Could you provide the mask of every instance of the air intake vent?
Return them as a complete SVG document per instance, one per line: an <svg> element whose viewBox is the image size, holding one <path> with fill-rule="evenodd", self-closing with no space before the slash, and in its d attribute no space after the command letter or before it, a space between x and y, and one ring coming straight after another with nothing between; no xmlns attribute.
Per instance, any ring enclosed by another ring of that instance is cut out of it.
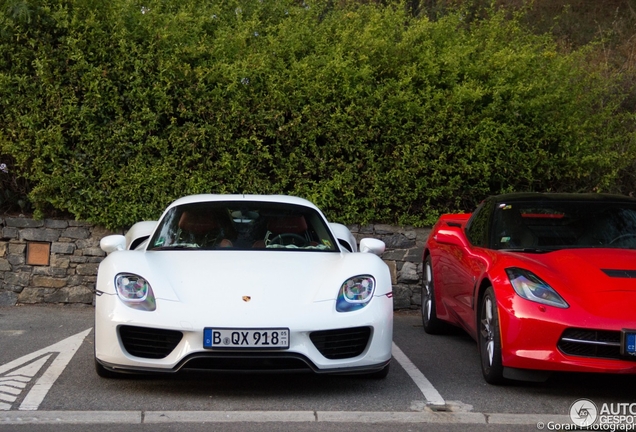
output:
<svg viewBox="0 0 636 432"><path fill-rule="evenodd" d="M144 358L159 359L167 357L181 341L183 334L177 331L130 326L120 326L119 329L120 338L125 349L131 355Z"/></svg>
<svg viewBox="0 0 636 432"><path fill-rule="evenodd" d="M352 328L311 332L310 339L323 356L330 360L351 358L360 355L366 348L368 344L371 332L370 327L359 327Z"/></svg>
<svg viewBox="0 0 636 432"><path fill-rule="evenodd" d="M618 278L636 278L636 270L626 270L606 269L602 269L603 272L607 275L611 277Z"/></svg>
<svg viewBox="0 0 636 432"><path fill-rule="evenodd" d="M620 338L621 336L619 331L606 331L582 329L566 329L559 340L558 347L564 354L576 356L597 358L626 359L620 355Z"/></svg>

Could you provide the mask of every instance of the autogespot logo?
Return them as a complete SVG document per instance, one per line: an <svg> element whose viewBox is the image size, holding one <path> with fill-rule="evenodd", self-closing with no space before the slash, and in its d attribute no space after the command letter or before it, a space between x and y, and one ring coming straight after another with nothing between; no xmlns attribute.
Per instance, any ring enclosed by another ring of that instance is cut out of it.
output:
<svg viewBox="0 0 636 432"><path fill-rule="evenodd" d="M569 414L573 423L580 427L586 427L594 424L598 417L598 409L595 403L587 399L579 399L570 406Z"/></svg>

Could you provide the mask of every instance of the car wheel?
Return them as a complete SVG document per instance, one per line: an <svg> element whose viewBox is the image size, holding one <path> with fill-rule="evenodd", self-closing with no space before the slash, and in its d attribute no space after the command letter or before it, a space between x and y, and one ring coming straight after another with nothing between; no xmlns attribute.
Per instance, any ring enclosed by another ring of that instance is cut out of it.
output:
<svg viewBox="0 0 636 432"><path fill-rule="evenodd" d="M105 368L103 365L98 362L96 358L94 359L95 365L96 374L102 378L106 378L110 379L115 378L119 378L123 375L118 373L117 373Z"/></svg>
<svg viewBox="0 0 636 432"><path fill-rule="evenodd" d="M434 290L433 269L430 255L425 259L424 267L421 300L421 310L423 327L426 333L431 334L443 334L446 328L446 324L437 318Z"/></svg>
<svg viewBox="0 0 636 432"><path fill-rule="evenodd" d="M479 327L478 338L482 372L485 380L491 384L500 384L504 382L502 361L500 332L496 300L492 287L488 287L485 291L480 304L479 311Z"/></svg>

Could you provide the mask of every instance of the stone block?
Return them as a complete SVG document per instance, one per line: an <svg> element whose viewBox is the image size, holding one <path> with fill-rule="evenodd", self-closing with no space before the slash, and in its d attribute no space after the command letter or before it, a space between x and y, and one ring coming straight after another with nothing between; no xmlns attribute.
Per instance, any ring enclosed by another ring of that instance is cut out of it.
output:
<svg viewBox="0 0 636 432"><path fill-rule="evenodd" d="M29 273L25 273L7 272L4 279L5 283L9 285L16 285L25 287L29 285L31 276Z"/></svg>
<svg viewBox="0 0 636 432"><path fill-rule="evenodd" d="M24 255L8 255L7 260L11 265L15 267L16 266L24 265L26 261L26 259Z"/></svg>
<svg viewBox="0 0 636 432"><path fill-rule="evenodd" d="M404 261L418 262L419 263L422 261L423 257L423 253L424 247L422 246L418 246L420 247L416 247L408 249L406 254L404 258Z"/></svg>
<svg viewBox="0 0 636 432"><path fill-rule="evenodd" d="M397 283L397 266L395 261L389 260L384 260L384 261L387 265L388 266L390 271L392 285Z"/></svg>
<svg viewBox="0 0 636 432"><path fill-rule="evenodd" d="M87 257L87 262L90 263L94 263L99 264L105 258L103 257Z"/></svg>
<svg viewBox="0 0 636 432"><path fill-rule="evenodd" d="M0 242L0 257L5 257L7 253L9 243L7 242Z"/></svg>
<svg viewBox="0 0 636 432"><path fill-rule="evenodd" d="M45 219L44 224L45 227L49 228L60 229L64 229L68 227L68 222L65 220L49 219Z"/></svg>
<svg viewBox="0 0 636 432"><path fill-rule="evenodd" d="M24 243L10 243L8 246L8 253L11 254L24 254L24 253L26 249L26 244Z"/></svg>
<svg viewBox="0 0 636 432"><path fill-rule="evenodd" d="M18 294L8 291L0 291L0 307L4 307L13 306L17 303L18 298Z"/></svg>
<svg viewBox="0 0 636 432"><path fill-rule="evenodd" d="M54 267L37 266L33 268L33 275L57 277L67 277L67 269L64 268Z"/></svg>
<svg viewBox="0 0 636 432"><path fill-rule="evenodd" d="M2 237L8 239L15 239L19 238L19 231L17 228L13 227L4 227L2 230Z"/></svg>
<svg viewBox="0 0 636 432"><path fill-rule="evenodd" d="M93 248L87 248L83 250L83 255L88 256L98 257L102 257L106 256L106 254L101 248L97 247Z"/></svg>
<svg viewBox="0 0 636 432"><path fill-rule="evenodd" d="M411 299L412 293L409 287L405 285L393 285L393 301L394 309L401 309L410 308L411 304Z"/></svg>
<svg viewBox="0 0 636 432"><path fill-rule="evenodd" d="M32 281L32 285L36 287L51 288L60 288L66 286L67 282L66 278L58 278L38 275L34 275Z"/></svg>
<svg viewBox="0 0 636 432"><path fill-rule="evenodd" d="M68 220L68 223L69 227L91 227L92 225L91 223L80 221L72 220Z"/></svg>
<svg viewBox="0 0 636 432"><path fill-rule="evenodd" d="M402 234L394 234L387 236L381 238L385 242L387 249L407 249L415 246L415 240L409 239Z"/></svg>
<svg viewBox="0 0 636 432"><path fill-rule="evenodd" d="M25 228L20 231L20 240L32 241L55 242L59 239L60 235L60 231L58 230L47 228Z"/></svg>
<svg viewBox="0 0 636 432"><path fill-rule="evenodd" d="M77 268L76 269L76 273L79 275L89 276L98 274L97 273L98 268L98 264L94 263L88 263L84 264L78 264Z"/></svg>
<svg viewBox="0 0 636 432"><path fill-rule="evenodd" d="M12 267L7 259L3 258L0 258L0 271L11 271L12 269Z"/></svg>
<svg viewBox="0 0 636 432"><path fill-rule="evenodd" d="M36 220L28 218L5 218L5 224L7 227L26 228L35 228L44 226L44 220Z"/></svg>
<svg viewBox="0 0 636 432"><path fill-rule="evenodd" d="M382 224L376 224L373 229L376 235L390 235L396 233L396 228L390 225Z"/></svg>
<svg viewBox="0 0 636 432"><path fill-rule="evenodd" d="M62 237L73 239L85 239L89 237L90 233L88 229L84 227L75 227L71 226L62 232Z"/></svg>
<svg viewBox="0 0 636 432"><path fill-rule="evenodd" d="M78 249L83 249L99 247L99 244L100 240L96 238L92 237L89 238L75 241L75 243Z"/></svg>
<svg viewBox="0 0 636 432"><path fill-rule="evenodd" d="M43 288L27 287L19 294L18 299L18 303L30 304L41 303L43 302L45 297L50 295L56 291L55 289L47 288Z"/></svg>
<svg viewBox="0 0 636 432"><path fill-rule="evenodd" d="M398 283L409 284L415 284L420 281L420 277L417 272L417 265L413 263L409 262L404 262L404 263L398 274Z"/></svg>
<svg viewBox="0 0 636 432"><path fill-rule="evenodd" d="M382 255L382 259L386 260L403 261L405 260L405 257L407 253L407 250L401 249L386 249L384 253Z"/></svg>
<svg viewBox="0 0 636 432"><path fill-rule="evenodd" d="M59 256L54 254L51 256L50 265L52 267L67 269L70 265L70 260L68 257L64 256Z"/></svg>
<svg viewBox="0 0 636 432"><path fill-rule="evenodd" d="M70 258L70 262L73 263L86 263L88 262L88 258L83 256L71 256Z"/></svg>
<svg viewBox="0 0 636 432"><path fill-rule="evenodd" d="M52 253L61 254L69 254L67 255L73 254L76 248L75 244L71 243L66 243L54 242L51 246L51 251Z"/></svg>

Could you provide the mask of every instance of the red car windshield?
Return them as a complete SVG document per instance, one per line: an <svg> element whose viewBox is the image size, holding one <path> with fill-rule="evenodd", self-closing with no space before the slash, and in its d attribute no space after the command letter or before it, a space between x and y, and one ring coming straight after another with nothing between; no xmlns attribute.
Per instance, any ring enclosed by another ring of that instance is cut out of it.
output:
<svg viewBox="0 0 636 432"><path fill-rule="evenodd" d="M583 200L558 202L516 201L499 203L495 206L492 230L492 243L495 249L525 249L548 250L568 248L636 248L636 205L628 202L600 202Z"/></svg>

